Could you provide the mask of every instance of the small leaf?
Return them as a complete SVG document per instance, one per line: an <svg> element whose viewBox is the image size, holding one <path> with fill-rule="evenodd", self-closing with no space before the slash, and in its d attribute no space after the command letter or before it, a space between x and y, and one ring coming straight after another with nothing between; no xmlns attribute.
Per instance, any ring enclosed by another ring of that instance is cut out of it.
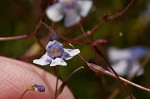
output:
<svg viewBox="0 0 150 99"><path fill-rule="evenodd" d="M60 93L61 95L61 93L63 90L67 82L65 81L64 81L59 88L57 92L57 97Z"/></svg>

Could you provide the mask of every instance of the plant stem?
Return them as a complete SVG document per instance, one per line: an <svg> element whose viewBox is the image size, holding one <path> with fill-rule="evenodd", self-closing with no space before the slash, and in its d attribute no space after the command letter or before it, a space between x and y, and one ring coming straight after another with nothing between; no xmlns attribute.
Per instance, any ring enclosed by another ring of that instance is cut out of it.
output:
<svg viewBox="0 0 150 99"><path fill-rule="evenodd" d="M108 66L113 72L116 77L118 80L121 86L126 92L129 96L130 98L131 99L135 99L135 98L125 85L121 79L120 79L118 75L109 63L108 61L102 52L95 46L93 47L99 56L101 56Z"/></svg>
<svg viewBox="0 0 150 99"><path fill-rule="evenodd" d="M135 0L131 0L125 8L124 8L120 11L111 15L107 15L102 18L90 31L77 37L76 36L76 40L78 40L87 36L90 36L94 34L95 33L97 32L95 32L103 23L111 21L116 19L123 15L127 10L131 7Z"/></svg>
<svg viewBox="0 0 150 99"><path fill-rule="evenodd" d="M54 99L57 99L57 92L58 86L59 74L59 66L56 66L56 78L57 76L56 81L55 91L55 95Z"/></svg>
<svg viewBox="0 0 150 99"><path fill-rule="evenodd" d="M108 61L103 54L96 46L94 46L90 47L93 48L98 55L101 56L106 63L113 72L117 78L122 88L126 91L130 98L130 99L134 99L134 97L130 91L129 91L125 85L118 76L118 75L109 63ZM85 33L84 29L80 23L79 23L81 30L82 31L85 36L86 34ZM86 35L87 40L88 40L88 38Z"/></svg>
<svg viewBox="0 0 150 99"><path fill-rule="evenodd" d="M22 94L19 99L23 99L23 96L30 90L26 89Z"/></svg>
<svg viewBox="0 0 150 99"><path fill-rule="evenodd" d="M105 74L116 79L119 79L115 76L116 75L110 72L105 70L105 69L98 65L90 63L87 62L87 64L91 70L97 73L98 74ZM133 86L145 91L150 92L150 89L148 88L144 88L146 87L141 86L130 81L119 76L120 79L125 83L127 83Z"/></svg>
<svg viewBox="0 0 150 99"><path fill-rule="evenodd" d="M144 60L139 68L129 77L126 79L132 81L137 74L141 69L141 68L145 68L144 67L148 62L150 60L150 56L147 56ZM108 99L114 99L117 95L118 93L119 95L120 89L118 88L117 87L109 97ZM127 82L125 85L127 86Z"/></svg>

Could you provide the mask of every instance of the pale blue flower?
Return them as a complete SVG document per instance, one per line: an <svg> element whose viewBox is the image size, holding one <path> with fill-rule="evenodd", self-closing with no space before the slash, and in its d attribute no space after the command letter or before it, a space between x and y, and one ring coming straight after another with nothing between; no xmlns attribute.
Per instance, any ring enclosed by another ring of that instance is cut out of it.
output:
<svg viewBox="0 0 150 99"><path fill-rule="evenodd" d="M88 14L91 8L93 3L92 0L58 0L58 2L52 5L46 10L46 14L48 18L52 20L53 22L57 22L63 19L63 17L65 17L64 20L64 24L66 27L70 27L76 24L80 21L81 17L86 17Z"/></svg>
<svg viewBox="0 0 150 99"><path fill-rule="evenodd" d="M78 49L69 49L63 48L63 45L59 42L55 40L54 41L50 41L46 47L46 53L39 59L37 59L33 60L33 63L41 65L46 65L50 64L50 66L54 66L59 65L65 66L68 64L62 59L68 60L72 58L74 56L80 53L80 50Z"/></svg>
<svg viewBox="0 0 150 99"><path fill-rule="evenodd" d="M135 46L137 47L133 47L125 49L119 49L115 47L110 47L108 50L108 57L110 61L112 64L114 70L121 76L128 76L128 77L132 75L140 66L139 60L142 58L147 57L145 56L149 55L149 53L148 49L142 46ZM143 74L144 73L144 69L142 67L139 72L138 71L137 76L139 76Z"/></svg>

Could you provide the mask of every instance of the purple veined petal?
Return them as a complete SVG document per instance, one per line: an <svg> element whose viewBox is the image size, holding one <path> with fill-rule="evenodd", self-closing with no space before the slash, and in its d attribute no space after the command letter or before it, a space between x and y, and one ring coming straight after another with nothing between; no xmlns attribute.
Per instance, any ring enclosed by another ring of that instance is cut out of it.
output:
<svg viewBox="0 0 150 99"><path fill-rule="evenodd" d="M122 50L115 47L110 47L108 50L108 57L110 61L111 62L115 62L121 60L127 60L132 58L132 56L129 50L128 49Z"/></svg>
<svg viewBox="0 0 150 99"><path fill-rule="evenodd" d="M80 53L80 50L78 49L68 49L64 48L64 52L68 53L71 57L72 57Z"/></svg>
<svg viewBox="0 0 150 99"><path fill-rule="evenodd" d="M88 14L91 8L93 3L92 0L77 0L78 6L79 4L80 11L81 12L79 12L82 17L86 17Z"/></svg>
<svg viewBox="0 0 150 99"><path fill-rule="evenodd" d="M80 50L78 49L65 49L64 47L64 52L62 56L62 58L64 58L66 60L70 60L72 58L74 58L72 57L80 53Z"/></svg>
<svg viewBox="0 0 150 99"><path fill-rule="evenodd" d="M55 39L54 41L49 41L46 47L46 50L48 50L50 46L51 46L55 43Z"/></svg>
<svg viewBox="0 0 150 99"><path fill-rule="evenodd" d="M63 49L63 45L59 42L55 40L53 42L49 42L46 48L46 51L49 57L53 58L51 59L60 58L61 57L64 51Z"/></svg>
<svg viewBox="0 0 150 99"><path fill-rule="evenodd" d="M52 5L46 10L46 14L48 18L55 22L57 22L61 20L62 18L63 20L63 16L62 7L61 3L58 2L58 3Z"/></svg>
<svg viewBox="0 0 150 99"><path fill-rule="evenodd" d="M63 46L61 43L56 40L52 40L54 41L49 41L49 42L46 47L46 50L49 50L52 46L53 45L57 44L57 46Z"/></svg>
<svg viewBox="0 0 150 99"><path fill-rule="evenodd" d="M46 54L48 53L44 54L40 59L35 59L34 58L33 63L40 65L43 65L41 66L46 65L50 64L52 59Z"/></svg>
<svg viewBox="0 0 150 99"><path fill-rule="evenodd" d="M52 40L54 41L49 41L46 47L46 50L50 50L49 49L54 43L56 43L56 40Z"/></svg>
<svg viewBox="0 0 150 99"><path fill-rule="evenodd" d="M66 66L67 64L64 60L60 58L57 58L53 60L52 61L50 65L50 66L54 66L59 65Z"/></svg>
<svg viewBox="0 0 150 99"><path fill-rule="evenodd" d="M64 23L65 27L71 27L75 25L79 22L81 18L79 14L78 14L76 9L72 9L74 10L66 10L65 12L65 16Z"/></svg>
<svg viewBox="0 0 150 99"><path fill-rule="evenodd" d="M74 57L69 55L71 54L68 54L68 53L64 51L63 56L62 54L62 58L64 58L65 60L69 60Z"/></svg>

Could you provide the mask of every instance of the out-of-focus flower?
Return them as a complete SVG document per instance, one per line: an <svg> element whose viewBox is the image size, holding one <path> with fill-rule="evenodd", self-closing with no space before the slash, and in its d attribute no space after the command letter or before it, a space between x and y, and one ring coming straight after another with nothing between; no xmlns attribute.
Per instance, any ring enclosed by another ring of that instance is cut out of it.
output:
<svg viewBox="0 0 150 99"><path fill-rule="evenodd" d="M91 8L93 3L92 0L59 0L58 2L52 5L46 10L46 14L48 18L52 20L53 22L57 22L63 19L63 18L65 15L64 24L66 27L70 27L76 24L80 21L81 17L82 15L82 17L86 17Z"/></svg>
<svg viewBox="0 0 150 99"><path fill-rule="evenodd" d="M30 89L34 91L43 92L45 92L45 87L42 85L34 84L36 85L31 86L31 88Z"/></svg>
<svg viewBox="0 0 150 99"><path fill-rule="evenodd" d="M58 36L52 33L50 36L50 40L53 40L51 41L56 40L58 39Z"/></svg>
<svg viewBox="0 0 150 99"><path fill-rule="evenodd" d="M140 69L140 65L139 60L144 57L148 55L149 53L148 49L142 46L135 46L137 47L133 47L125 49L119 49L115 47L110 47L108 50L108 57L110 61L112 64L114 70L121 76L127 76L129 77L135 73L135 70L136 72L139 67ZM139 76L143 74L144 73L144 69L142 67L139 72L138 71L137 76Z"/></svg>
<svg viewBox="0 0 150 99"><path fill-rule="evenodd" d="M46 47L46 53L39 59L37 59L33 60L33 63L41 65L45 65L50 64L50 66L54 66L59 65L65 66L68 64L62 59L68 60L72 58L74 56L80 53L80 50L78 49L69 49L63 48L63 45L59 42L55 40L54 41L50 41Z"/></svg>

